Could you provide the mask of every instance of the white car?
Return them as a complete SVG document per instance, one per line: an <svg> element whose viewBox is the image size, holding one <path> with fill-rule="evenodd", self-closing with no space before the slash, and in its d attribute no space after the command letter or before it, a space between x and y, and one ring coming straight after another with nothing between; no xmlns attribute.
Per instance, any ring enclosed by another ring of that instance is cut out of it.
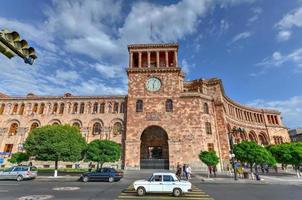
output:
<svg viewBox="0 0 302 200"><path fill-rule="evenodd" d="M144 193L171 193L176 197L180 196L184 193L190 192L192 189L191 190L192 185L189 181L179 180L174 173L167 173L162 172L158 173L153 173L153 175L147 180L138 180L133 183L134 187L134 188L139 196L142 196L146 194Z"/></svg>

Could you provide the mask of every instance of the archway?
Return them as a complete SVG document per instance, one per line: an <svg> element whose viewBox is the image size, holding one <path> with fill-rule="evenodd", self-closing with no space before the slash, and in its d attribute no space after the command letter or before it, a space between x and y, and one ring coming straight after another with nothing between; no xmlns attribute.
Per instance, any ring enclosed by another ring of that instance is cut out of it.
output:
<svg viewBox="0 0 302 200"><path fill-rule="evenodd" d="M143 169L169 169L169 153L168 140L168 136L165 130L158 126L148 126L143 132L141 136L140 155L140 168Z"/></svg>

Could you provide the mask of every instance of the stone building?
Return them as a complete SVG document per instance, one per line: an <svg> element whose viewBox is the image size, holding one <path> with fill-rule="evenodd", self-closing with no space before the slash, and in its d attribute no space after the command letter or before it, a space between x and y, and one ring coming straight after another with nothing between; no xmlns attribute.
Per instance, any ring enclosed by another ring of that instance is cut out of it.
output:
<svg viewBox="0 0 302 200"><path fill-rule="evenodd" d="M177 162L190 164L195 169L200 169L202 165L198 157L201 150L214 150L220 158L220 165L221 169L225 168L229 162L229 144L228 133L235 127L243 128L245 132L233 132L233 137L236 143L246 140L251 140L263 145L281 143L289 141L287 129L282 123L280 112L273 110L253 108L235 102L226 96L221 80L216 78L185 81L183 72L178 64L178 44L136 44L128 46L129 56L129 65L126 71L128 76L128 94L124 96L74 96L68 93L63 96L37 96L29 93L26 97L12 97L4 94L0 94L0 151L7 152L16 152L22 150L22 145L31 129L48 124L71 124L79 127L87 142L97 139L108 139L113 140L121 144L123 149L122 165L127 169L158 168L172 169L176 167Z"/></svg>

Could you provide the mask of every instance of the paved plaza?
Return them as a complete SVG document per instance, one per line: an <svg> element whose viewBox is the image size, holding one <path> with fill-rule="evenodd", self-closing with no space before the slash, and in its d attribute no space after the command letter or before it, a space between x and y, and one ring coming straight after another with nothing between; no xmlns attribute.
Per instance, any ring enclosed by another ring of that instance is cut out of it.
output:
<svg viewBox="0 0 302 200"><path fill-rule="evenodd" d="M131 189L131 184L136 180L146 178L152 174L153 170L144 170L142 171L126 171L125 176L121 181L112 183L104 182L91 182L85 183L77 181L77 177L67 176L56 179L41 176L37 179L32 181L14 182L16 181L0 181L0 192L1 200L24 199L56 199L63 200L67 199L78 200L88 200L101 199L112 200L116 199L120 200L127 199L129 200L134 199L153 199L163 199L167 200L176 198L168 194L161 195L157 194L152 194L141 197L137 197ZM239 182L235 182L230 178L216 178L219 180L225 180L225 182L220 182L213 178L213 180L203 180L197 175L190 180L193 185L193 192L177 199L188 199L195 200L199 199L208 200L212 199L219 200L231 199L234 200L240 199L251 200L269 199L276 200L282 200L286 199L295 200L300 200L302 195L302 183L292 175L292 184L284 183L280 183L269 181L261 181L259 182L250 180L248 181L239 180ZM277 176L268 176L272 179L277 178ZM279 179L284 179L283 176L279 176ZM33 196L35 195L42 195L40 196Z"/></svg>

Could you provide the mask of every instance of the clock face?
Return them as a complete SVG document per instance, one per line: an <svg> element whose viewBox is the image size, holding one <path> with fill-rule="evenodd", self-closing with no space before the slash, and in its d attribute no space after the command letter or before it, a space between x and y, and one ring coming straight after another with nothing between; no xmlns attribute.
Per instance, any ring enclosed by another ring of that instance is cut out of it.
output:
<svg viewBox="0 0 302 200"><path fill-rule="evenodd" d="M152 92L157 91L161 88L161 82L158 78L152 77L148 79L146 83L146 86L147 90Z"/></svg>

